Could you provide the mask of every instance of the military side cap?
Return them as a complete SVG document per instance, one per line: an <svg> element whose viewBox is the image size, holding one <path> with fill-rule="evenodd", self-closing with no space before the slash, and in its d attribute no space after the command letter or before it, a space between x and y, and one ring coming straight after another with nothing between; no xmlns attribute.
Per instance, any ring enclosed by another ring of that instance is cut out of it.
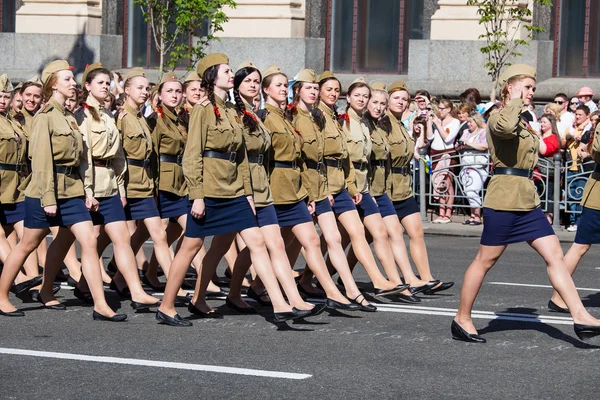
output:
<svg viewBox="0 0 600 400"><path fill-rule="evenodd" d="M327 70L322 73L321 74L318 79L319 81L320 82L326 79L333 78L337 79L337 78L333 73L332 71Z"/></svg>
<svg viewBox="0 0 600 400"><path fill-rule="evenodd" d="M361 83L366 84L366 82L363 77L360 77L356 79L352 82L352 84Z"/></svg>
<svg viewBox="0 0 600 400"><path fill-rule="evenodd" d="M406 84L402 81L393 81L388 88L388 93L390 93L391 95L392 92L401 90L408 91Z"/></svg>
<svg viewBox="0 0 600 400"><path fill-rule="evenodd" d="M499 78L499 84L503 84L511 78L515 76L524 75L529 77L535 80L536 78L536 70L532 67L528 65L524 64L515 64L506 68L501 74Z"/></svg>
<svg viewBox="0 0 600 400"><path fill-rule="evenodd" d="M254 63L250 61L245 61L239 65L237 69L238 70L240 70L244 68L253 68L258 69Z"/></svg>
<svg viewBox="0 0 600 400"><path fill-rule="evenodd" d="M32 83L41 87L42 85L42 83L39 77L35 76L26 81L26 83Z"/></svg>
<svg viewBox="0 0 600 400"><path fill-rule="evenodd" d="M3 74L1 75L0 76L0 92L8 93L13 91L14 90L13 86L8 77L7 74Z"/></svg>
<svg viewBox="0 0 600 400"><path fill-rule="evenodd" d="M42 72L42 77L41 81L45 84L49 78L53 73L58 72L64 70L71 70L73 69L66 60L56 60L47 65Z"/></svg>
<svg viewBox="0 0 600 400"><path fill-rule="evenodd" d="M82 76L82 85L85 85L86 79L89 73L97 69L103 68L103 66L100 62L96 62L92 64L88 64L85 69Z"/></svg>
<svg viewBox="0 0 600 400"><path fill-rule="evenodd" d="M298 74L296 78L296 82L298 82L317 83L317 76L314 70L308 69L302 69Z"/></svg>
<svg viewBox="0 0 600 400"><path fill-rule="evenodd" d="M17 86L14 89L14 91L17 91L21 89L23 85L23 82L19 82Z"/></svg>
<svg viewBox="0 0 600 400"><path fill-rule="evenodd" d="M387 85L383 82L377 81L370 83L371 90L378 91L383 91L387 92Z"/></svg>
<svg viewBox="0 0 600 400"><path fill-rule="evenodd" d="M229 59L225 54L219 53L211 53L202 58L199 62L197 66L197 72L199 76L203 76L204 72L209 68L216 65L223 64L229 64Z"/></svg>
<svg viewBox="0 0 600 400"><path fill-rule="evenodd" d="M263 77L263 79L269 76L277 74L284 74L279 66L275 65L272 65L263 71L262 75Z"/></svg>
<svg viewBox="0 0 600 400"><path fill-rule="evenodd" d="M185 80L185 82L197 81L201 81L202 80L201 78L196 71L191 71L187 76Z"/></svg>
<svg viewBox="0 0 600 400"><path fill-rule="evenodd" d="M161 79L160 84L161 85L167 82L179 82L179 80L175 73L171 72L170 72L163 74Z"/></svg>
<svg viewBox="0 0 600 400"><path fill-rule="evenodd" d="M137 67L135 67L130 70L126 76L125 81L126 81L133 78L141 76L141 77L145 77L146 76L143 68Z"/></svg>

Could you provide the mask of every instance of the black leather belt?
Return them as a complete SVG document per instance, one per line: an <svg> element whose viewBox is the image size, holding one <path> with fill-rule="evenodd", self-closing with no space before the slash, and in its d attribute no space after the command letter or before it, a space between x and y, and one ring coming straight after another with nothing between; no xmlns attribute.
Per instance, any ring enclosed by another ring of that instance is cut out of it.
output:
<svg viewBox="0 0 600 400"><path fill-rule="evenodd" d="M339 169L343 169L343 160L339 159L325 158L324 160L324 164L330 167L336 168Z"/></svg>
<svg viewBox="0 0 600 400"><path fill-rule="evenodd" d="M20 172L25 169L25 164L10 164L0 163L0 170L19 172Z"/></svg>
<svg viewBox="0 0 600 400"><path fill-rule="evenodd" d="M288 168L295 169L297 168L297 164L295 159L294 161L275 161L273 162L273 166L276 168Z"/></svg>
<svg viewBox="0 0 600 400"><path fill-rule="evenodd" d="M93 159L93 165L97 167L101 167L108 168L110 167L112 163L112 159Z"/></svg>
<svg viewBox="0 0 600 400"><path fill-rule="evenodd" d="M365 162L352 162L354 169L358 170L363 171L368 169L368 164Z"/></svg>
<svg viewBox="0 0 600 400"><path fill-rule="evenodd" d="M372 159L371 162L371 166L378 167L385 167L386 165L386 159L376 160L378 159Z"/></svg>
<svg viewBox="0 0 600 400"><path fill-rule="evenodd" d="M203 154L203 157L209 158L213 158L230 161L232 163L236 163L237 161L238 156L238 152L222 152L210 150L206 150Z"/></svg>
<svg viewBox="0 0 600 400"><path fill-rule="evenodd" d="M530 179L534 178L533 177L533 169L514 168L506 167L498 167L494 168L494 175L508 175L524 177Z"/></svg>
<svg viewBox="0 0 600 400"><path fill-rule="evenodd" d="M76 173L78 173L78 167L74 166L55 165L54 168L55 172L60 174L67 175L72 175Z"/></svg>
<svg viewBox="0 0 600 400"><path fill-rule="evenodd" d="M596 163L594 170L591 175L592 178L596 180L600 180L600 166L597 164Z"/></svg>
<svg viewBox="0 0 600 400"><path fill-rule="evenodd" d="M138 167L143 168L148 168L150 165L150 160L148 159L142 160L127 158L127 164L129 165Z"/></svg>
<svg viewBox="0 0 600 400"><path fill-rule="evenodd" d="M251 163L261 165L265 164L264 163L264 155L262 154L258 155L248 155L248 162Z"/></svg>
<svg viewBox="0 0 600 400"><path fill-rule="evenodd" d="M320 171L321 169L324 164L321 162L315 162L306 160L305 163L306 164L307 168L315 170Z"/></svg>
<svg viewBox="0 0 600 400"><path fill-rule="evenodd" d="M162 162L168 163L172 163L176 164L180 166L182 165L182 156L180 155L171 155L161 154L159 157L159 161Z"/></svg>
<svg viewBox="0 0 600 400"><path fill-rule="evenodd" d="M412 168L409 166L405 166L401 167L392 167L391 169L391 173L394 174L398 174L407 175L411 173Z"/></svg>

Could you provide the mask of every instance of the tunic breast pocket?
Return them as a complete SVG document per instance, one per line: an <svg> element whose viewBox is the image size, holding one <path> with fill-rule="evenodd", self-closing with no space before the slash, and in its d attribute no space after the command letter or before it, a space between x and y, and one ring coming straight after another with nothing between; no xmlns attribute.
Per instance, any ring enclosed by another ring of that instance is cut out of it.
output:
<svg viewBox="0 0 600 400"><path fill-rule="evenodd" d="M266 138L261 130L257 130L253 132L248 132L248 131L244 133L244 137L247 153L258 154L263 153L266 149L267 145L266 144Z"/></svg>
<svg viewBox="0 0 600 400"><path fill-rule="evenodd" d="M207 145L207 149L224 152L233 151L237 149L235 137L235 132L231 126L222 122L216 126L213 126L208 129Z"/></svg>
<svg viewBox="0 0 600 400"><path fill-rule="evenodd" d="M17 152L18 150L18 142L14 135L0 134L0 162L6 163L10 163L17 162L18 156Z"/></svg>
<svg viewBox="0 0 600 400"><path fill-rule="evenodd" d="M93 157L102 157L107 149L108 145L108 135L106 127L102 124L92 124L90 127L90 133L88 136L89 143L86 145L91 148Z"/></svg>
<svg viewBox="0 0 600 400"><path fill-rule="evenodd" d="M146 146L147 140L143 132L128 132L125 136L123 147L127 154L130 158L143 159L147 158L147 150Z"/></svg>
<svg viewBox="0 0 600 400"><path fill-rule="evenodd" d="M63 129L53 131L52 136L52 145L54 158L56 162L64 161L66 162L78 159L78 150L77 141L74 135L74 132L70 130L61 130Z"/></svg>

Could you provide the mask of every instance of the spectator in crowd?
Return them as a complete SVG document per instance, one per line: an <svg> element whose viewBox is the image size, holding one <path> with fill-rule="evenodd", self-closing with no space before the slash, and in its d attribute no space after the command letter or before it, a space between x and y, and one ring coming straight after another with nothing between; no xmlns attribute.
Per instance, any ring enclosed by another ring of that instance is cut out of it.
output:
<svg viewBox="0 0 600 400"><path fill-rule="evenodd" d="M579 99L578 97L574 97L569 101L568 110L573 116L573 122L574 120L574 115L577 108L579 106L582 104Z"/></svg>
<svg viewBox="0 0 600 400"><path fill-rule="evenodd" d="M535 108L535 103L531 103L523 107L523 111L521 115L522 119L523 118L530 123L536 123L537 121L537 117L534 112Z"/></svg>
<svg viewBox="0 0 600 400"><path fill-rule="evenodd" d="M111 93L109 92L107 97L104 101L104 106L107 111L114 114L115 109L116 111L115 102L115 96Z"/></svg>
<svg viewBox="0 0 600 400"><path fill-rule="evenodd" d="M125 94L123 87L124 85L123 77L120 71L113 71L112 74L113 80L112 78L110 89L110 93L117 99L124 96Z"/></svg>
<svg viewBox="0 0 600 400"><path fill-rule="evenodd" d="M582 87L577 94L577 98L578 97L580 102L585 105L589 108L590 112L593 112L598 110L598 108L596 104L592 99L594 95L593 90L589 87Z"/></svg>
<svg viewBox="0 0 600 400"><path fill-rule="evenodd" d="M557 126L557 120L554 114L546 113L540 118L540 127L541 129L540 136L542 140L540 141L539 154L540 158L536 167L537 174L534 177L534 182L540 196L542 207L546 209L545 215L551 224L554 216L553 211L554 205L553 201L554 191L554 179L553 156L560 153L560 137Z"/></svg>
<svg viewBox="0 0 600 400"><path fill-rule="evenodd" d="M587 177L580 175L581 169L581 161L578 153L583 133L591 128L592 124L589 118L590 111L586 105L582 105L576 108L575 117L575 122L569 133L566 137L566 148L567 188L566 188L568 204L570 211L570 226L566 229L570 232L576 232L580 213L582 209L579 203L583 194L583 190Z"/></svg>
<svg viewBox="0 0 600 400"><path fill-rule="evenodd" d="M594 136L595 129L596 129L598 121L600 115L600 111L596 111L591 113L589 118L591 123L591 127L582 134L581 141L578 151L578 155L581 162L583 171L590 173L594 171L595 166L595 162L591 156L591 148Z"/></svg>
<svg viewBox="0 0 600 400"><path fill-rule="evenodd" d="M427 117L432 119L432 131L427 139L432 140L431 145L431 151L434 185L434 199L438 199L441 205L439 211L439 217L432 222L435 223L451 223L452 207L454 200L454 190L453 181L454 175L451 165L457 161L452 157L456 155L454 147L454 142L460 127L460 121L454 117L454 104L448 99L442 99L439 104L437 114L431 114Z"/></svg>
<svg viewBox="0 0 600 400"><path fill-rule="evenodd" d="M568 124L563 121L561 111L562 111L561 106L555 103L548 103L544 108L544 114L549 114L555 117L557 129L559 136L561 149L566 145L566 136L569 132L572 126L572 121ZM570 115L569 111L566 113Z"/></svg>
<svg viewBox="0 0 600 400"><path fill-rule="evenodd" d="M471 109L476 110L481 113L481 109L483 108L482 99L479 90L475 88L467 88L464 92L460 94L459 99L460 103L470 105Z"/></svg>
<svg viewBox="0 0 600 400"><path fill-rule="evenodd" d="M495 102L491 101L489 102L484 104L480 111L483 117L484 121L487 121L491 115L499 110L500 104L500 103Z"/></svg>
<svg viewBox="0 0 600 400"><path fill-rule="evenodd" d="M75 94L71 97L66 99L65 104L65 108L69 111L73 113L75 112L78 107L79 101L79 94L78 90L75 90Z"/></svg>
<svg viewBox="0 0 600 400"><path fill-rule="evenodd" d="M403 113L401 121L405 127L411 133L413 129L413 122L415 117L419 116L427 118L428 113L431 111L431 97L428 91L424 90L419 90L415 93L414 102L418 107L412 112L409 107Z"/></svg>
<svg viewBox="0 0 600 400"><path fill-rule="evenodd" d="M477 112L473 112L467 119L466 123L468 128L462 135L457 143L457 151L461 154L460 159L463 167L459 175L463 191L469 202L471 210L470 217L462 224L467 225L481 225L482 190L487 179L489 170L489 156L487 152L488 146L486 136L486 126L482 116Z"/></svg>
<svg viewBox="0 0 600 400"><path fill-rule="evenodd" d="M558 121L560 120L562 124L571 127L574 121L574 113L571 113L568 108L569 106L569 99L567 95L563 93L559 93L554 96L554 104L558 105L561 109L560 114L560 119L558 114L556 117L557 121L557 126L559 130L559 134L561 134L560 127Z"/></svg>

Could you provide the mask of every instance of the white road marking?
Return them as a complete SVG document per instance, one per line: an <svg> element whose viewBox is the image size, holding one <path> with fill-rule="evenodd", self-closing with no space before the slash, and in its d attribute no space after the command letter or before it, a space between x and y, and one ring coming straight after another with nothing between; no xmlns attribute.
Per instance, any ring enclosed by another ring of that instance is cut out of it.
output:
<svg viewBox="0 0 600 400"><path fill-rule="evenodd" d="M528 287L545 288L553 289L554 288L550 285L528 284L517 283L503 282L487 282L487 284L497 285L514 286ZM589 291L600 292L600 289L596 288L575 288L578 290L585 291Z"/></svg>
<svg viewBox="0 0 600 400"><path fill-rule="evenodd" d="M196 364L148 360L126 358L95 356L76 354L39 351L5 348L0 348L0 354L28 356L80 361L143 366L209 372L221 373L261 377L300 380L306 379L312 377L312 375L295 373L230 367Z"/></svg>

